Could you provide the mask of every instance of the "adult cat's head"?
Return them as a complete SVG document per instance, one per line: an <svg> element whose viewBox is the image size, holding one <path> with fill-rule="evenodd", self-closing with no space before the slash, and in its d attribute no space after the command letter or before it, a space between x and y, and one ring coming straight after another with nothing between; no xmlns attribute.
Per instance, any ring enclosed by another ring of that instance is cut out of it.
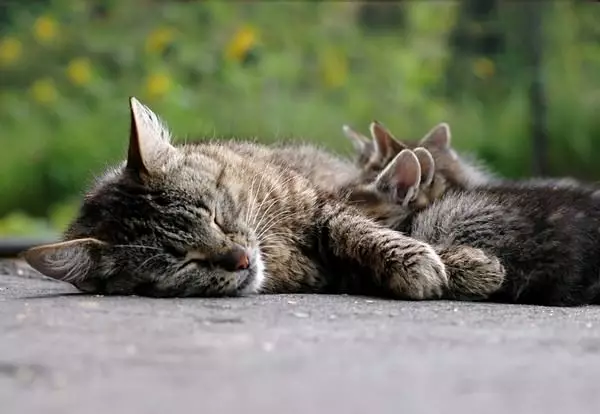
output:
<svg viewBox="0 0 600 414"><path fill-rule="evenodd" d="M24 254L25 260L42 274L71 283L83 291L110 294L136 294L154 296L202 296L235 295L258 291L264 276L264 268L255 234L245 220L236 197L240 194L222 158L208 156L190 146L175 147L170 142L170 133L155 114L135 99L130 98L131 126L127 161L106 173L86 195L77 217L67 230L64 242L33 248Z"/></svg>

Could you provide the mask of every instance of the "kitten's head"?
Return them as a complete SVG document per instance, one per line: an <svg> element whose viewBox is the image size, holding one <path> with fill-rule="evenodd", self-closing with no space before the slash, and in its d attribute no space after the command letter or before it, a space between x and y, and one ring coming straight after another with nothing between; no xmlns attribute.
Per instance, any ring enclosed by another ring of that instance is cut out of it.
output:
<svg viewBox="0 0 600 414"><path fill-rule="evenodd" d="M168 131L155 114L135 99L130 98L131 126L127 161L117 168L106 173L86 195L77 217L67 231L64 242L36 247L24 253L25 260L35 269L47 276L72 283L82 291L110 294L135 294L151 296L214 296L242 294L259 290L263 276L263 265L254 232L243 219L226 166L215 157L204 156L198 151L171 145Z"/></svg>
<svg viewBox="0 0 600 414"><path fill-rule="evenodd" d="M375 121L370 124L371 139L355 131L345 124L343 128L344 135L351 141L357 155L356 164L359 169L364 180L369 182L380 172L404 149L415 149L419 147L427 149L435 161L436 167L434 182L447 187L438 189L441 194L448 187L463 188L489 181L491 177L479 163L459 157L451 145L451 132L448 123L440 123L433 128L420 140L416 141L408 140L400 141L379 122Z"/></svg>
<svg viewBox="0 0 600 414"><path fill-rule="evenodd" d="M413 213L423 209L433 202L435 198L433 190L435 174L435 163L430 151L418 146L414 151L409 149L403 149L388 163L386 167L371 179L362 178L348 184L343 190L348 202L359 209L369 217L389 227L396 228L401 227L403 222Z"/></svg>

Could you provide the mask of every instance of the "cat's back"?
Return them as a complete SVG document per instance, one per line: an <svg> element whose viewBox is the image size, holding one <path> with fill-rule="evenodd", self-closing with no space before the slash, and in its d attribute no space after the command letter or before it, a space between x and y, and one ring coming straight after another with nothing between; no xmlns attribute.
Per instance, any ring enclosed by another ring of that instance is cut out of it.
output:
<svg viewBox="0 0 600 414"><path fill-rule="evenodd" d="M320 190L330 193L336 192L339 188L357 177L359 173L358 168L349 160L341 157L315 144L292 142L282 142L271 145L263 145L254 143L235 141L223 141L223 146L245 157L249 157L257 163L265 163L278 169L290 171L304 178Z"/></svg>
<svg viewBox="0 0 600 414"><path fill-rule="evenodd" d="M554 250L558 253L579 255L580 250L588 250L594 254L600 250L600 199L596 197L593 192L585 189L548 186L532 186L525 183L513 183L468 190L451 190L425 210L417 215L413 223L413 232L416 237L434 240L449 234L460 244L474 244L479 247L492 246L529 250L533 258L536 252Z"/></svg>
<svg viewBox="0 0 600 414"><path fill-rule="evenodd" d="M593 187L556 184L550 181L546 184L538 182L532 183L526 181L517 183L498 184L474 191L481 195L495 198L508 208L519 209L523 215L533 220L546 220L561 217L567 222L577 222L573 220L584 218L592 220L600 220L600 198Z"/></svg>

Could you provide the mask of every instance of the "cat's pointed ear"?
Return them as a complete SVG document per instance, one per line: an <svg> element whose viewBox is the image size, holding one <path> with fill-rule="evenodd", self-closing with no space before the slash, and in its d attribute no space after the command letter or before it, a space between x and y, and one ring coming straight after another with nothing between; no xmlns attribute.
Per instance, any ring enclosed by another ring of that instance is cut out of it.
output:
<svg viewBox="0 0 600 414"><path fill-rule="evenodd" d="M343 125L342 129L344 134L351 142L356 151L362 155L366 155L365 153L371 151L371 140L365 136L354 130L348 125Z"/></svg>
<svg viewBox="0 0 600 414"><path fill-rule="evenodd" d="M24 252L20 255L30 266L42 274L55 279L68 282L75 282L83 280L96 265L96 258L100 250L106 246L105 243L93 238L82 238L73 240L34 247Z"/></svg>
<svg viewBox="0 0 600 414"><path fill-rule="evenodd" d="M418 158L411 150L405 149L400 152L386 167L377 177L375 183L376 188L381 192L390 196L393 202L405 206L416 196L421 180L421 170Z"/></svg>
<svg viewBox="0 0 600 414"><path fill-rule="evenodd" d="M170 143L170 133L168 129L158 116L134 97L130 97L130 113L131 117L130 134L127 163L127 169L137 174L149 174L153 165L161 155L173 149Z"/></svg>
<svg viewBox="0 0 600 414"><path fill-rule="evenodd" d="M435 172L435 162L433 157L429 151L422 147L418 147L413 151L417 158L419 162L421 170L421 186L429 187L433 181L434 176Z"/></svg>
<svg viewBox="0 0 600 414"><path fill-rule="evenodd" d="M370 130L373 141L374 147L378 157L379 157L384 161L394 156L399 153L407 147L395 138L392 133L388 130L378 121L373 121L370 125Z"/></svg>
<svg viewBox="0 0 600 414"><path fill-rule="evenodd" d="M422 146L429 148L435 148L441 150L449 150L451 143L451 133L449 125L446 123L440 123L430 130L421 140L419 144Z"/></svg>

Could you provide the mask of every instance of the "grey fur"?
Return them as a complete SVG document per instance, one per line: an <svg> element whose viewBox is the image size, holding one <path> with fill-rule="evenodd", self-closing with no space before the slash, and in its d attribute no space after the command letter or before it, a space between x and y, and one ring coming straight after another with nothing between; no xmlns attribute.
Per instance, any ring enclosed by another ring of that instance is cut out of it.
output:
<svg viewBox="0 0 600 414"><path fill-rule="evenodd" d="M356 186L354 190L348 189L350 198L371 217L414 238L432 245L445 263L460 263L457 267L445 266L450 281L447 297L464 299L477 297L506 302L566 306L598 303L600 298L600 203L594 187L564 182L534 180L530 182L502 182L466 189L448 189L430 204L416 208L399 204L391 207L389 194L381 194L382 186L368 187L375 193L370 195L371 203L365 203L365 185ZM490 284L502 280L492 295L480 294L490 291ZM481 264L479 268L471 266L478 256ZM352 194L353 190L360 195L358 199ZM467 263L461 263L461 258L466 258Z"/></svg>
<svg viewBox="0 0 600 414"><path fill-rule="evenodd" d="M35 248L25 253L24 258L41 273L70 282L84 291L111 294L136 294L154 296L209 296L293 292L341 292L378 295L406 299L438 299L449 288L445 265L431 246L379 225L339 198L335 189L357 170L347 164L309 146L263 146L247 142L213 141L187 145L172 145L167 129L153 112L133 98L130 102L132 118L128 159L118 167L108 170L86 194L77 217L66 232L64 242Z"/></svg>

